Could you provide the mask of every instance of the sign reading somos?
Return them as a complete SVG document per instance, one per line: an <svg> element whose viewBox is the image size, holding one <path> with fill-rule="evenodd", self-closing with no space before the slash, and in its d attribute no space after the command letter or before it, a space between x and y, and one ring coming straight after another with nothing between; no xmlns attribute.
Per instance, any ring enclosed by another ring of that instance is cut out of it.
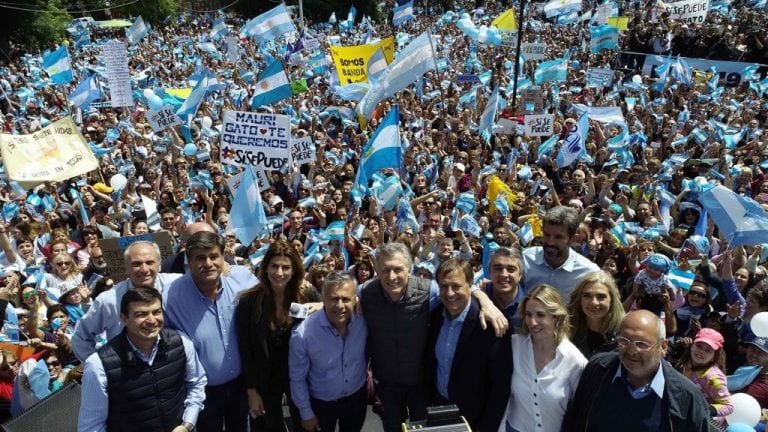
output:
<svg viewBox="0 0 768 432"><path fill-rule="evenodd" d="M277 114L231 111L225 111L223 115L223 127L221 135L221 162L243 167L250 165L260 167L269 170L280 170L290 159L290 116Z"/></svg>

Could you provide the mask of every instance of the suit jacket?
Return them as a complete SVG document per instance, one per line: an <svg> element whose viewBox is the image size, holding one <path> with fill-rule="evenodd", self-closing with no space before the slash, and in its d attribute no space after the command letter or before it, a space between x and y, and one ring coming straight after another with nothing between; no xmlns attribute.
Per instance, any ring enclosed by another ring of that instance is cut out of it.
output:
<svg viewBox="0 0 768 432"><path fill-rule="evenodd" d="M480 306L472 296L470 308L461 329L456 347L448 384L448 394L450 401L458 406L461 415L465 417L474 431L481 432L496 432L504 415L510 394L512 367L511 344L508 334L498 339L490 326L484 331L479 322ZM430 330L430 375L432 395L438 396L435 375L437 368L437 361L435 355L435 347L440 330L444 320L442 304L432 312Z"/></svg>

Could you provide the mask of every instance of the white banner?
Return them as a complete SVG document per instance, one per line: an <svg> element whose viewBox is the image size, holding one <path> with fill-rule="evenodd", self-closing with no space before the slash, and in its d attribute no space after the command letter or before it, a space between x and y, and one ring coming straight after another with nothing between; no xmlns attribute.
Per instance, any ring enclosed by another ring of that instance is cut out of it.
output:
<svg viewBox="0 0 768 432"><path fill-rule="evenodd" d="M111 103L111 107L120 107L127 106L131 107L134 105L131 87L131 79L128 66L127 51L124 43L116 42L111 42L103 45L103 58L106 68L106 73L109 86Z"/></svg>
<svg viewBox="0 0 768 432"><path fill-rule="evenodd" d="M688 22L703 23L705 20L708 12L710 1L708 0L680 0L682 1L669 2L665 3L666 7L665 6L666 11L670 13L670 18L682 20Z"/></svg>
<svg viewBox="0 0 768 432"><path fill-rule="evenodd" d="M277 114L231 111L224 111L223 118L223 127L221 135L221 162L241 167L250 165L262 168L266 170L280 170L290 159L290 116Z"/></svg>
<svg viewBox="0 0 768 432"><path fill-rule="evenodd" d="M554 115L550 114L536 114L534 115L526 115L524 120L525 132L526 136L550 136L554 134Z"/></svg>
<svg viewBox="0 0 768 432"><path fill-rule="evenodd" d="M718 60L710 60L698 58L692 58L680 57L686 61L691 68L701 71L708 71L715 65L721 80L725 81L725 86L730 87L735 87L739 85L743 78L742 73L745 67L752 65L752 63L740 62L734 62ZM645 60L642 69L642 75L657 76L654 72L656 67L662 65L666 61L667 57L663 56L645 55Z"/></svg>
<svg viewBox="0 0 768 432"><path fill-rule="evenodd" d="M160 111L149 110L147 114L147 118L154 132L159 132L173 126L181 125L180 119L175 114L175 109L169 105L163 107Z"/></svg>
<svg viewBox="0 0 768 432"><path fill-rule="evenodd" d="M312 162L316 161L316 149L310 136L306 136L301 138L292 138L291 149L291 154L293 163L300 166Z"/></svg>
<svg viewBox="0 0 768 432"><path fill-rule="evenodd" d="M547 43L521 43L521 53L525 60L543 60L547 58L546 55Z"/></svg>
<svg viewBox="0 0 768 432"><path fill-rule="evenodd" d="M613 81L614 71L610 69L596 68L592 68L588 70L587 79L587 86L592 87L610 87L613 85Z"/></svg>

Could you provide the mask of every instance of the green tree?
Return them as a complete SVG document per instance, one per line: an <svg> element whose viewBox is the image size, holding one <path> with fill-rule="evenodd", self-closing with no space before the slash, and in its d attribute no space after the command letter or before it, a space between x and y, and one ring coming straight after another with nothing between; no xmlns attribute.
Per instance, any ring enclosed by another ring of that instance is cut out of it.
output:
<svg viewBox="0 0 768 432"><path fill-rule="evenodd" d="M131 16L136 17L141 16L146 21L155 24L163 21L169 16L174 15L178 9L178 2L175 0L145 0L120 8L120 14L124 16Z"/></svg>
<svg viewBox="0 0 768 432"><path fill-rule="evenodd" d="M30 0L21 2L5 3L0 14L0 45L7 54L10 39L29 48L40 48L46 45L60 42L67 36L65 28L72 19L68 12L63 8L60 0Z"/></svg>

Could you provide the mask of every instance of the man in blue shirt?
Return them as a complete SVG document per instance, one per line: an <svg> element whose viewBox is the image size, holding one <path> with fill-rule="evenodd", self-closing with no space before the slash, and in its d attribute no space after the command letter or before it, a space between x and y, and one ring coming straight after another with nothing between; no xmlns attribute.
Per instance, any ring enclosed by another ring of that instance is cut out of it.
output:
<svg viewBox="0 0 768 432"><path fill-rule="evenodd" d="M367 359L365 349L367 329L363 318L354 313L356 301L356 281L351 275L344 273L333 273L326 276L322 286L324 311L310 316L296 328L290 342L289 364L292 398L300 412L303 428L307 431L335 431L337 421L341 432L359 432L364 424L366 412L366 395Z"/></svg>
<svg viewBox="0 0 768 432"><path fill-rule="evenodd" d="M430 329L432 376L434 384L432 402L439 405L454 404L458 406L460 414L465 417L473 431L496 431L503 417L509 396L511 372L511 352L508 338L497 338L492 328L483 329L479 323L480 307L478 301L472 296L471 289L474 273L469 262L453 258L442 262L436 273L440 294L441 305L432 312Z"/></svg>
<svg viewBox="0 0 768 432"><path fill-rule="evenodd" d="M187 241L186 251L189 268L187 273L175 281L164 294L167 322L170 327L183 331L193 340L198 356L206 371L209 384L206 388L206 405L198 421L198 431L221 432L225 426L227 431L246 431L248 410L246 392L241 376L241 363L234 319L234 312L239 294L257 284L258 280L248 268L240 266L230 266L228 272L224 272L225 265L223 257L224 245L223 239L211 232L203 231L191 235Z"/></svg>
<svg viewBox="0 0 768 432"><path fill-rule="evenodd" d="M121 298L121 319L125 326L123 331L86 360L82 384L82 401L78 423L78 430L83 432L147 430L171 430L175 432L193 432L205 397L206 376L191 341L183 333L163 327L164 321L161 295L154 287L141 286L128 290Z"/></svg>

